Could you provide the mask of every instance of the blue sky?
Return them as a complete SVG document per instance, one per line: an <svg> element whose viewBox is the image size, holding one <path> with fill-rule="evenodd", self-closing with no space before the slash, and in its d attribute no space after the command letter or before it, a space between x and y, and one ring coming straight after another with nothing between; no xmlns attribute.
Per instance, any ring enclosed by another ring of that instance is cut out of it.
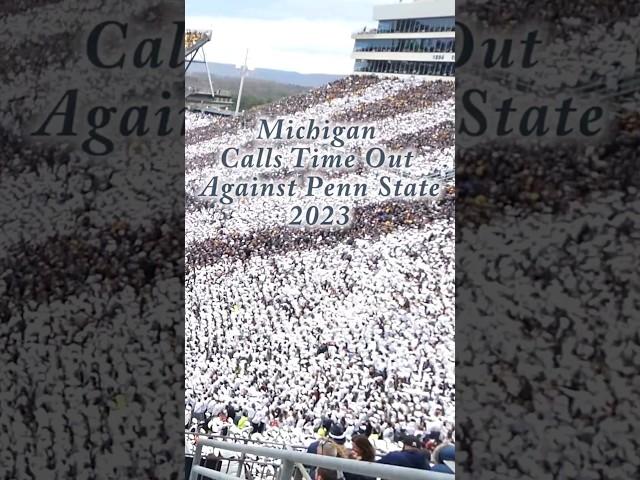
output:
<svg viewBox="0 0 640 480"><path fill-rule="evenodd" d="M208 61L239 64L244 57L245 50L249 48L249 66L255 68L270 68L312 73L347 74L353 69L353 60L349 57L353 47L351 34L365 26L376 25L372 19L373 5L383 3L394 3L399 0L192 0L186 0L186 28L209 29L213 30L213 40L208 46L206 52Z"/></svg>

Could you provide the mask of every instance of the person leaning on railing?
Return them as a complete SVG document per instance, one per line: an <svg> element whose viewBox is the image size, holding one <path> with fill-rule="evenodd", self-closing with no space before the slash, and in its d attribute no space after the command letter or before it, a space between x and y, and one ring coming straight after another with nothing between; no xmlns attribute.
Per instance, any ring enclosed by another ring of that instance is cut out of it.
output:
<svg viewBox="0 0 640 480"><path fill-rule="evenodd" d="M434 464L430 470L445 473L454 473L453 470L444 462L455 462L455 445L449 441L442 444L435 449L432 455L432 457Z"/></svg>
<svg viewBox="0 0 640 480"><path fill-rule="evenodd" d="M330 428L328 438L322 438L311 443L307 449L307 453L343 458L348 458L348 454L344 446L346 439L345 431L339 423L333 423ZM315 467L307 466L309 469L309 475L313 480L316 476L316 471ZM344 478L343 472L338 472L338 478Z"/></svg>
<svg viewBox="0 0 640 480"><path fill-rule="evenodd" d="M428 450L424 448L422 441L416 436L408 436L402 437L403 448L401 451L391 452L382 457L377 463L426 470L430 470L429 460L430 454Z"/></svg>
<svg viewBox="0 0 640 480"><path fill-rule="evenodd" d="M374 462L376 454L374 447L365 435L354 435L351 440L352 445L351 450L348 451L348 458L361 461ZM375 480L373 478L346 472L344 474L345 480Z"/></svg>
<svg viewBox="0 0 640 480"><path fill-rule="evenodd" d="M329 430L328 438L322 438L319 440L312 442L307 449L307 453L318 454L326 454L322 452L323 445L332 444L337 451L337 454L331 456L337 456L343 458L347 458L348 455L344 446L346 440L345 429L338 423L333 423Z"/></svg>

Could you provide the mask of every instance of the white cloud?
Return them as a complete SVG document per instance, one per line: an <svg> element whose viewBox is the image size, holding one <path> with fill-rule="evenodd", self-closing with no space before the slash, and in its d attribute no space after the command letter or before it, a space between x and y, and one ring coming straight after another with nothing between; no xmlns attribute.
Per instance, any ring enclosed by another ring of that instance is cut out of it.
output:
<svg viewBox="0 0 640 480"><path fill-rule="evenodd" d="M352 33L365 25L361 23L344 21L292 19L274 20L229 18L221 17L186 17L186 28L213 30L213 37L205 51L208 61L237 64L243 63L246 48L249 48L249 66L253 68L267 68L294 71L306 73L349 74L353 68L353 61L350 57L353 46Z"/></svg>

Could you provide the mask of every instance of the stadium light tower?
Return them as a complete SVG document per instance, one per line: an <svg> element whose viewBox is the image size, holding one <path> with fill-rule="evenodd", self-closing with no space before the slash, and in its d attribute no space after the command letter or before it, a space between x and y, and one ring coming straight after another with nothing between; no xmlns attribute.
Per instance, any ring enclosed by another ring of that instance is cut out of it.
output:
<svg viewBox="0 0 640 480"><path fill-rule="evenodd" d="M248 59L249 49L247 49L245 55L245 59L243 65L239 67L241 71L240 78L241 76L239 90L236 106L235 113L238 114L240 106L243 90L245 77L248 75L249 70L248 63Z"/></svg>

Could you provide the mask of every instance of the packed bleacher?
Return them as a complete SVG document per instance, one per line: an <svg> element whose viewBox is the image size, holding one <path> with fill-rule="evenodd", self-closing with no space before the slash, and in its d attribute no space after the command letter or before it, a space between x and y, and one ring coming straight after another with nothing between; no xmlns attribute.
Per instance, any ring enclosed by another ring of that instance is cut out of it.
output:
<svg viewBox="0 0 640 480"><path fill-rule="evenodd" d="M179 189L166 189L162 152L180 145L179 138L156 138L141 145L150 149L131 148L128 156L125 140L118 142L125 152L100 161L74 150L67 137L32 138L31 133L44 121L68 88L77 88L85 105L110 105L121 98L117 92L128 87L141 99L140 88L155 92L169 91L178 77L140 69L111 72L91 67L86 59L85 39L101 19L132 21L154 18L163 23L150 8L159 2L115 4L92 0L73 2L21 0L0 5L2 55L0 113L0 321L3 339L0 382L0 470L2 478L169 478L181 458L182 437L168 435L157 441L162 432L180 431L176 421L183 412L174 395L183 388L179 345L167 346L181 328L183 216ZM154 163L157 174L142 186L139 166ZM172 162L174 178L183 178L182 162ZM74 129L86 127L86 116L77 114ZM163 27L147 24L143 26L152 37ZM169 29L163 29L169 43Z"/></svg>
<svg viewBox="0 0 640 480"><path fill-rule="evenodd" d="M514 69L509 73L527 80L542 104L555 93L588 98L591 104L604 107L611 116L606 134L596 140L563 141L550 135L532 143L457 137L462 145L456 158L457 284L456 308L458 361L457 366L458 401L474 407L457 411L458 468L469 478L627 478L639 470L637 438L625 427L638 416L630 407L640 391L633 382L634 361L620 352L638 348L638 339L629 337L636 323L632 305L638 294L637 282L631 280L637 268L631 245L637 244L640 179L637 168L640 137L638 82L625 82L638 77L637 32L640 21L639 4L610 1L547 2L536 0L525 3L508 0L469 0L459 5L456 20L484 27L485 34L501 38L537 29L543 43L538 46L535 69ZM521 95L512 82L504 82L505 90L484 78L495 72L457 68L458 94L472 88L485 88L498 99ZM607 448L592 450L604 438Z"/></svg>
<svg viewBox="0 0 640 480"><path fill-rule="evenodd" d="M579 91L589 87L598 87L603 94L604 89L615 90L620 80L638 75L636 32L640 26L640 7L632 3L625 4L611 0L600 2L585 1L566 3L556 3L533 0L524 5L511 0L468 1L461 5L457 20L469 26L477 40L486 37L501 37L504 31L513 39L522 40L531 32L536 32L536 38L540 43L531 53L536 68L508 68L501 75L506 79L517 77L531 86L543 96L562 91ZM458 79L472 83L479 77L469 74L470 65L466 65L468 75L460 75ZM479 48L473 55L480 57L486 53ZM511 55L517 67L519 62L516 54ZM513 26L521 22L523 26L515 30ZM480 75L488 73L478 69L475 74ZM636 94L634 99L637 106L640 97Z"/></svg>
<svg viewBox="0 0 640 480"><path fill-rule="evenodd" d="M378 143L391 148L416 150L419 158L405 174L415 179L428 174L441 176L453 170L453 129L453 84L412 79L382 79L371 76L350 76L321 88L228 118L187 114L186 325L186 430L211 434L245 433L253 439L308 446L320 437L343 446L340 455L351 455L344 449L358 450L351 439L362 435L380 459L390 452L406 451L386 460L399 462L416 450L425 460L424 469L435 465L431 456L437 446L454 441L454 230L452 189L436 201L392 201L379 198L341 199L355 209L352 227L345 230L291 229L285 225L293 201L304 206L306 199L244 199L223 209L217 203L198 199L198 191L215 174L231 180L247 173L225 169L218 164L220 150L227 146L251 146L259 117L315 118L374 125L380 134ZM346 181L375 181L376 172L362 167L336 174ZM255 174L285 178L294 173L286 169L256 169ZM356 141L349 148L360 152L367 144Z"/></svg>
<svg viewBox="0 0 640 480"><path fill-rule="evenodd" d="M204 32L200 31L190 30L185 31L185 50L188 50L202 40L209 39L208 34Z"/></svg>

